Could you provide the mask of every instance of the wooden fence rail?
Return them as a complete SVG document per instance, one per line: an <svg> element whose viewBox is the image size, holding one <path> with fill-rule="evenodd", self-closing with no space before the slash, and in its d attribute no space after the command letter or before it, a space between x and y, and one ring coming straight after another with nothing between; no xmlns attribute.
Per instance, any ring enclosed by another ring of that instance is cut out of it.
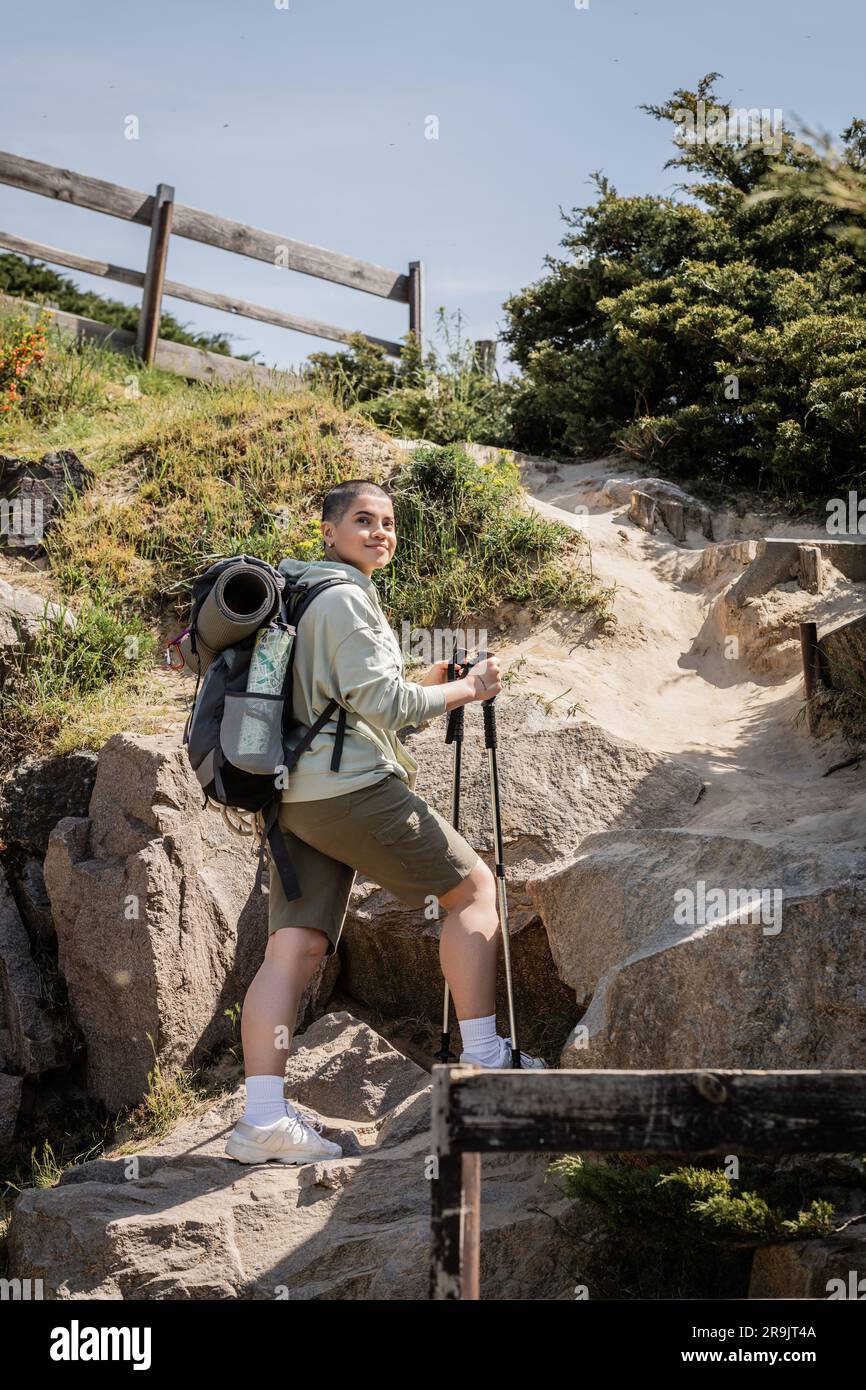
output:
<svg viewBox="0 0 866 1390"><path fill-rule="evenodd" d="M862 1153L866 1144L866 1070L767 1071L751 1070L642 1071L569 1069L544 1071L496 1070L455 1064L432 1066L432 1136L437 1172L432 1183L430 1297L435 1300L479 1299L481 1167L482 1152L551 1152L685 1153L708 1156L755 1153Z"/></svg>
<svg viewBox="0 0 866 1390"><path fill-rule="evenodd" d="M170 237L179 236L408 305L408 331L423 334L423 267L420 261L410 262L406 272L392 270L177 203L172 186L161 184L153 195L0 151L0 183L149 227L151 233L146 271L141 272L0 232L0 246L18 253L144 289L137 342L138 354L149 364L154 361L163 294L330 340L347 342L353 331L165 279ZM397 341L363 335L397 357L402 349Z"/></svg>

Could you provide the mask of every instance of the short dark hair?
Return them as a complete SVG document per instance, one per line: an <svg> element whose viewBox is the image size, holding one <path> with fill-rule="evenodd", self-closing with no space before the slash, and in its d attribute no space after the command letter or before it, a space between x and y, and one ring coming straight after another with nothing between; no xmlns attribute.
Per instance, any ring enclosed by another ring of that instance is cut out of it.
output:
<svg viewBox="0 0 866 1390"><path fill-rule="evenodd" d="M322 520L339 523L357 497L366 493L376 493L390 501L391 497L385 488L371 480L351 479L342 482L330 489L323 499Z"/></svg>

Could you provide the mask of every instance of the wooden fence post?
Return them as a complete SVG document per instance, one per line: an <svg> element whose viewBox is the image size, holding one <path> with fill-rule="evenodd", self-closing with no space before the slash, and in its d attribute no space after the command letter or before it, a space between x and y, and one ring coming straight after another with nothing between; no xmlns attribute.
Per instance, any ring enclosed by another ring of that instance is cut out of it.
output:
<svg viewBox="0 0 866 1390"><path fill-rule="evenodd" d="M481 1172L481 1154L477 1152L462 1153L462 1192L463 1224L461 1232L461 1300L480 1300Z"/></svg>
<svg viewBox="0 0 866 1390"><path fill-rule="evenodd" d="M409 331L417 334L420 348L422 346L424 307L423 263L419 261L409 262Z"/></svg>
<svg viewBox="0 0 866 1390"><path fill-rule="evenodd" d="M451 1075L473 1069L442 1064L433 1066L431 1129L432 1145L437 1167L431 1186L431 1251L429 1295L432 1300L479 1300L480 1240L481 1152L452 1152L449 1140L449 1114Z"/></svg>
<svg viewBox="0 0 866 1390"><path fill-rule="evenodd" d="M815 733L817 718L814 703L814 696L820 681L820 656L817 637L817 626L815 622L800 622L799 627L807 720L809 732Z"/></svg>
<svg viewBox="0 0 866 1390"><path fill-rule="evenodd" d="M136 342L137 355L149 365L153 365L158 337L163 289L169 243L173 218L174 186L159 183L154 200L150 239Z"/></svg>

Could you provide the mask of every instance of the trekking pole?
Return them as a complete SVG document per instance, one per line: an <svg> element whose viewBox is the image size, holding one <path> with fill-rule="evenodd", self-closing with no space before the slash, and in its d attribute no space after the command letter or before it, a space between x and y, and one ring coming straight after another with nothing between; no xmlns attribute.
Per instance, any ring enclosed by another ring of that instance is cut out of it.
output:
<svg viewBox="0 0 866 1390"><path fill-rule="evenodd" d="M454 754L452 792L452 826L459 830L461 760L464 729L464 706L450 710L447 722L445 742L454 744ZM450 990L446 979L444 989L444 996L442 1026L440 1041L440 1050L434 1054L435 1058L444 1063L457 1058L450 1048ZM447 668L448 681L453 681L456 677L458 665L456 644Z"/></svg>
<svg viewBox="0 0 866 1390"><path fill-rule="evenodd" d="M509 928L499 790L498 773L496 758L497 741L495 696L482 703L485 740L488 758L495 838L495 871L505 969L513 1069L520 1069L521 1065L514 1010Z"/></svg>
<svg viewBox="0 0 866 1390"><path fill-rule="evenodd" d="M485 739L488 757L495 839L495 871L500 922L503 945L513 1069L521 1069L514 1008L510 944L498 775L496 759L497 737L494 697L482 703ZM447 723L445 741L454 744L455 751L452 787L452 825L459 830L461 759L464 728L464 706L451 710ZM436 1059L446 1063L455 1056L450 1047L450 990L446 979L444 990L443 1018L439 1052L435 1054ZM471 667L486 659L487 653L481 652L469 661L465 652L459 661L456 647L448 668L448 681L455 679L458 669L464 677Z"/></svg>

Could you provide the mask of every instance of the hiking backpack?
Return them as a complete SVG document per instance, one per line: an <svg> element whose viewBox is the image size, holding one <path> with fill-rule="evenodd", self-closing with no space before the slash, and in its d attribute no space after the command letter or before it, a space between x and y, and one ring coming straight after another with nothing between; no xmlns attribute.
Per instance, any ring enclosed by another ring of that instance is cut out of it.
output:
<svg viewBox="0 0 866 1390"><path fill-rule="evenodd" d="M203 809L211 802L220 808L232 829L240 829L226 817L227 810L243 813L261 813L260 846L254 888L260 885L266 847L270 849L288 901L301 896L301 889L278 824L282 788L275 786L276 774L284 770L288 775L337 708L338 712L331 770L339 770L346 723L346 710L332 698L294 747L287 747L286 736L292 720L292 682L299 621L317 595L336 584L353 583L352 579L332 576L317 582L295 584L264 561L244 555L220 560L192 582L192 604L188 628L170 646L178 646L187 637L189 649L197 655L197 621L204 602L222 571L240 561L266 570L275 582L277 594L273 610L253 632L216 654L202 677L199 669L191 708L183 732L183 745L204 794ZM281 693L250 692L246 689L255 641L264 627L288 631L291 640ZM262 751L246 752L240 735L245 714L250 714L266 735Z"/></svg>

